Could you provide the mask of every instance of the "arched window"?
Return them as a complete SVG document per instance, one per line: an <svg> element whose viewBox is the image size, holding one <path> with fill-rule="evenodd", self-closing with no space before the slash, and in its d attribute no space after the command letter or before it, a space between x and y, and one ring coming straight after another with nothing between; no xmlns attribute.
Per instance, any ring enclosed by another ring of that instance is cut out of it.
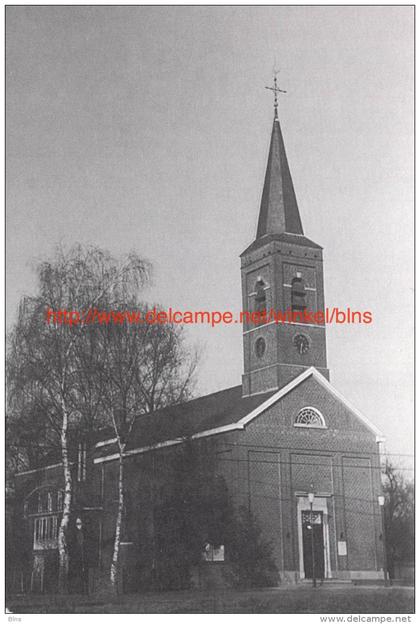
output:
<svg viewBox="0 0 420 624"><path fill-rule="evenodd" d="M316 408L310 407L305 407L300 410L295 418L294 423L294 427L320 428L326 428L325 420L320 412Z"/></svg>
<svg viewBox="0 0 420 624"><path fill-rule="evenodd" d="M263 312L266 308L266 285L263 279L259 278L255 285L255 311Z"/></svg>
<svg viewBox="0 0 420 624"><path fill-rule="evenodd" d="M260 337L256 340L255 345L255 353L258 358L262 358L266 350L266 343L263 337Z"/></svg>
<svg viewBox="0 0 420 624"><path fill-rule="evenodd" d="M292 311L303 312L306 308L306 293L304 283L300 273L297 273L297 276L293 278L291 284L292 290L291 299L292 307Z"/></svg>

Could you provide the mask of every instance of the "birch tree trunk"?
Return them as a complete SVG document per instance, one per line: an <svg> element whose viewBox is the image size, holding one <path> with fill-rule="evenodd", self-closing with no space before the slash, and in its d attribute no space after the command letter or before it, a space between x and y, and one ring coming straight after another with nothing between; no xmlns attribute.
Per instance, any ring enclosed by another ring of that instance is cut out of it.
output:
<svg viewBox="0 0 420 624"><path fill-rule="evenodd" d="M59 529L58 540L59 562L59 589L60 593L65 593L68 589L69 556L67 539L70 520L72 497L72 478L68 454L68 443L67 439L68 419L68 413L63 400L63 415L61 431L61 449L63 465L65 487L64 489L63 512L62 518Z"/></svg>
<svg viewBox="0 0 420 624"><path fill-rule="evenodd" d="M112 587L115 594L117 594L119 589L118 585L119 575L119 563L120 547L122 526L124 505L124 487L123 453L124 451L121 445L119 448L119 465L118 488L118 508L116 520L116 526L115 533L113 554L110 573L110 578Z"/></svg>

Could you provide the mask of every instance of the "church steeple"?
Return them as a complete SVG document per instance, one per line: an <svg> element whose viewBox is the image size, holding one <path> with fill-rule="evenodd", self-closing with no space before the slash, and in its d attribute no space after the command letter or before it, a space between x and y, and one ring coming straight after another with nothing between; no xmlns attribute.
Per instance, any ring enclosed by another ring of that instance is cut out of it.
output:
<svg viewBox="0 0 420 624"><path fill-rule="evenodd" d="M280 91L274 79L274 87L266 87L274 92L274 119L267 167L260 209L257 237L241 255L243 311L263 313L256 324L251 317L244 317L243 332L244 362L243 395L247 396L283 387L306 369L314 366L328 379L326 347L326 324L310 322L305 312L324 312L324 297L322 247L304 236L277 112L277 95ZM273 320L272 313L284 315L282 321ZM293 315L286 318L287 312Z"/></svg>
<svg viewBox="0 0 420 624"><path fill-rule="evenodd" d="M278 88L276 77L274 77L274 87L266 87L274 92L275 96L274 105L274 118L267 166L260 209L257 233L257 239L265 235L286 233L303 235L303 230L292 180L287 159L284 143L278 116L277 92L284 92Z"/></svg>

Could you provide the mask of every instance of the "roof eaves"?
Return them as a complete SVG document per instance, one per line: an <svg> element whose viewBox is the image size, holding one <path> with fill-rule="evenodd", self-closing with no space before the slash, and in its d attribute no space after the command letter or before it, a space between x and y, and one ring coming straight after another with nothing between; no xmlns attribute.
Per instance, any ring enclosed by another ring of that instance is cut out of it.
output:
<svg viewBox="0 0 420 624"><path fill-rule="evenodd" d="M298 386L307 379L312 376L329 392L335 396L342 403L376 435L376 442L385 441L382 432L363 414L349 403L339 391L335 389L329 381L314 367L310 367L275 393L244 417L234 423L196 433L190 436L168 440L147 446L129 450L124 453L124 457L140 454L159 449L181 444L187 439L196 439L213 436L231 431L243 429L258 416ZM101 463L118 459L119 454L114 454L95 458L94 463Z"/></svg>
<svg viewBox="0 0 420 624"><path fill-rule="evenodd" d="M123 456L126 457L145 453L154 450L156 450L184 443L186 440L203 438L244 428L240 423L232 423L234 424L227 425L193 434L193 435L166 441L147 446L129 450L124 452ZM115 460L119 458L119 453L113 453L115 454L99 457L94 459L92 463L97 464Z"/></svg>
<svg viewBox="0 0 420 624"><path fill-rule="evenodd" d="M58 463L49 465L42 467L37 468L19 472L15 473L14 477L22 476L42 471L48 470L59 467L63 465L61 461ZM73 462L70 463L73 464Z"/></svg>
<svg viewBox="0 0 420 624"><path fill-rule="evenodd" d="M251 251L273 242L280 242L286 244L309 247L316 249L323 250L322 246L316 243L304 235L284 232L280 234L266 234L256 239L241 253L239 257L242 257ZM294 241L289 237L295 237Z"/></svg>

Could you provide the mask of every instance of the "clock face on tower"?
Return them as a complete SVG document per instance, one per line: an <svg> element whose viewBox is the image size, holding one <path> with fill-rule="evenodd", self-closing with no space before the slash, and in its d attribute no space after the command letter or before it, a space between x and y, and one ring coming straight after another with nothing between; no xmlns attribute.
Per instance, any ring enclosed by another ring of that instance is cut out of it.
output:
<svg viewBox="0 0 420 624"><path fill-rule="evenodd" d="M300 355L306 354L309 350L310 346L310 342L308 337L304 334L296 334L293 339L293 343Z"/></svg>

